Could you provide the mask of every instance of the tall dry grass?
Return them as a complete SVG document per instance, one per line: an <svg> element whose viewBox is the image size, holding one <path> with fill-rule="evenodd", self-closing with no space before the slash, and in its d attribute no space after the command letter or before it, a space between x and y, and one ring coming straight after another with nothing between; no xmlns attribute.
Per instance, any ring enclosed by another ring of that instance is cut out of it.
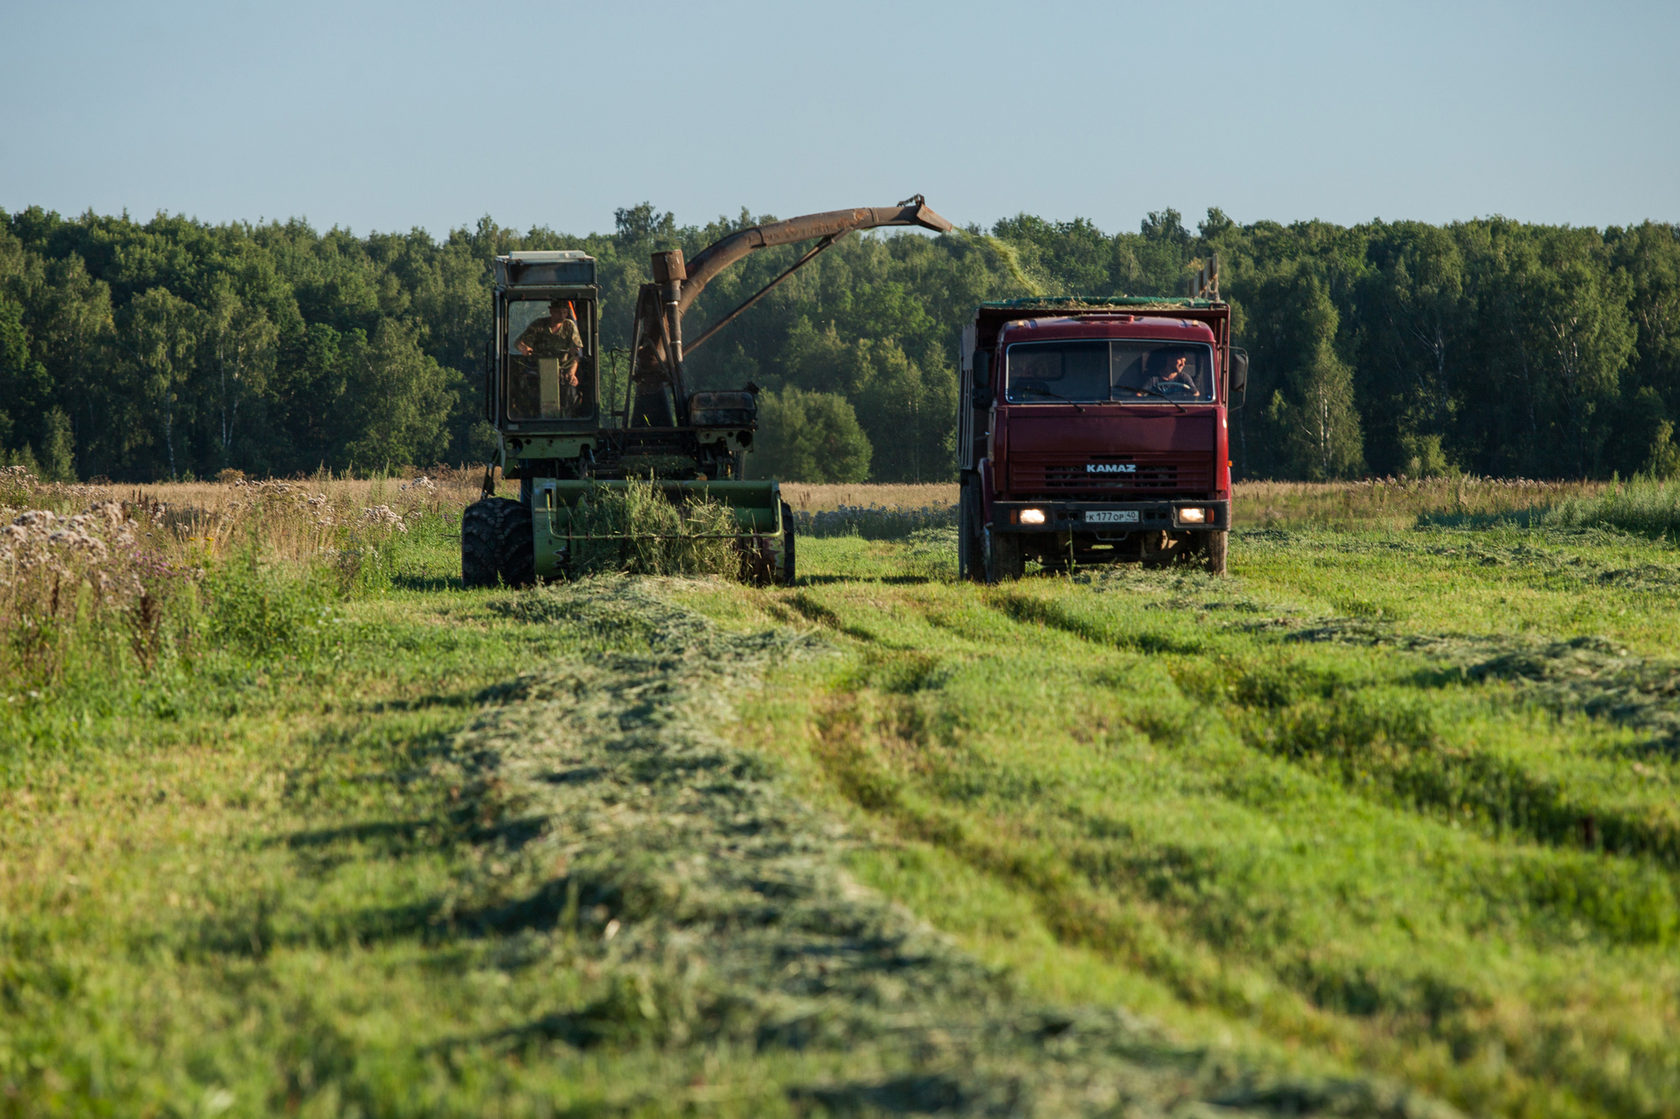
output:
<svg viewBox="0 0 1680 1119"><path fill-rule="evenodd" d="M1260 528L1310 525L1339 528L1403 528L1413 526L1422 518L1482 517L1486 518L1539 516L1562 502L1602 492L1607 483L1488 478L1462 475L1422 479L1384 478L1325 483L1258 481L1238 483L1233 487L1232 518L1235 526Z"/></svg>
<svg viewBox="0 0 1680 1119"><path fill-rule="evenodd" d="M1485 478L1465 475L1424 479L1386 478L1324 483L1264 481L1239 482L1233 486L1232 515L1237 528L1315 527L1396 529L1412 527L1424 519L1483 518L1556 519L1551 510L1576 510L1562 514L1591 521L1602 496L1617 490L1614 483ZM958 487L954 484L892 485L783 483L782 492L794 510L801 530L817 535L906 536L920 528L954 524ZM1622 500L1615 516L1647 523L1670 523L1668 493L1624 485L1620 488L1634 495Z"/></svg>
<svg viewBox="0 0 1680 1119"><path fill-rule="evenodd" d="M954 483L905 484L821 483L783 482L781 486L782 495L795 512L816 513L848 507L891 509L924 509L954 506L958 499L958 486Z"/></svg>
<svg viewBox="0 0 1680 1119"><path fill-rule="evenodd" d="M1636 476L1627 482L1617 481L1594 492L1567 496L1550 509L1545 519L1550 524L1574 527L1606 527L1655 536L1674 538L1680 535L1680 480Z"/></svg>
<svg viewBox="0 0 1680 1119"><path fill-rule="evenodd" d="M193 653L197 641L249 630L247 608L295 599L295 586L308 583L327 594L350 595L388 578L391 542L413 524L453 506L454 493L424 477L401 482L335 483L319 489L308 483L274 481L135 487L45 484L21 467L0 471L0 690L13 694L51 688L76 661L150 673L161 661Z"/></svg>

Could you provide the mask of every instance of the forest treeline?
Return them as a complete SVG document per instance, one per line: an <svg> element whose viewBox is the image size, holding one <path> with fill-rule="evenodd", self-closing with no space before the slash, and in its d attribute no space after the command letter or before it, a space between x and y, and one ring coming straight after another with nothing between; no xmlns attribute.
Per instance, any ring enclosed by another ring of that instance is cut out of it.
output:
<svg viewBox="0 0 1680 1119"><path fill-rule="evenodd" d="M805 480L931 481L952 478L958 337L976 302L1033 295L1177 293L1210 253L1217 252L1238 340L1253 357L1248 405L1232 419L1233 455L1239 477L1315 478L1452 472L1570 478L1680 471L1673 419L1680 411L1680 229L1668 223L1601 229L1528 225L1496 217L1441 226L1410 222L1239 224L1212 208L1193 232L1169 209L1149 214L1136 233L1105 233L1084 219L1057 223L1026 215L943 234L854 235L843 239L692 355L690 371L701 386L764 388L755 474ZM215 476L227 468L266 476L484 461L492 442L481 416L481 370L489 323L489 260L512 249L581 248L598 258L603 294L603 348L627 347L634 293L656 248L697 250L764 215L684 227L646 202L618 211L613 233L514 232L486 219L446 235L318 232L302 221L212 225L183 217L61 216L35 207L0 216L0 455L51 478L138 481ZM693 335L794 261L802 246L760 251L712 282L688 319Z"/></svg>

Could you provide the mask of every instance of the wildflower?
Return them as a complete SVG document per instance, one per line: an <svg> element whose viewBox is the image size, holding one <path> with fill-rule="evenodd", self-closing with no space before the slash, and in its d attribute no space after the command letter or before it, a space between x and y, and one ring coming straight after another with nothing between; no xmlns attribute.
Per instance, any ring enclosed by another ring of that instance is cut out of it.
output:
<svg viewBox="0 0 1680 1119"><path fill-rule="evenodd" d="M407 527L401 514L384 504L363 509L363 520L371 524L390 527L402 532L407 532Z"/></svg>

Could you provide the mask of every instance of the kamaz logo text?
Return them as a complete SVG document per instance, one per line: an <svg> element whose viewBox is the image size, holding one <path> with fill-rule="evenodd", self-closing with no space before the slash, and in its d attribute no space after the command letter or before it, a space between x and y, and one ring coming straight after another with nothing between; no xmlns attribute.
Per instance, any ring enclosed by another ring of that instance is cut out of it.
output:
<svg viewBox="0 0 1680 1119"><path fill-rule="evenodd" d="M1137 468L1135 463L1089 463L1086 467L1087 474L1135 474Z"/></svg>

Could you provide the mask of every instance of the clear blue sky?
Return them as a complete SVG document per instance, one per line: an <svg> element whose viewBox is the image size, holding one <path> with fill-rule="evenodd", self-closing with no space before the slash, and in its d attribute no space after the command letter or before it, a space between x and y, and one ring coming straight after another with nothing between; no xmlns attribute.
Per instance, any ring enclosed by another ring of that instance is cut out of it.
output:
<svg viewBox="0 0 1680 1119"><path fill-rule="evenodd" d="M776 216L896 201L917 191L953 221L984 225L1023 212L1058 221L1084 216L1106 231L1136 230L1147 211L1176 207L1191 227L1213 205L1240 221L1459 220L1499 213L1523 221L1592 226L1680 220L1680 3L1654 2L1256 3L701 3L447 3L436 0L57 2L6 0L0 93L0 209L183 214L211 222L305 218L318 229L447 232L489 215L505 227L610 232L615 209L648 200L686 225L748 210Z"/></svg>

